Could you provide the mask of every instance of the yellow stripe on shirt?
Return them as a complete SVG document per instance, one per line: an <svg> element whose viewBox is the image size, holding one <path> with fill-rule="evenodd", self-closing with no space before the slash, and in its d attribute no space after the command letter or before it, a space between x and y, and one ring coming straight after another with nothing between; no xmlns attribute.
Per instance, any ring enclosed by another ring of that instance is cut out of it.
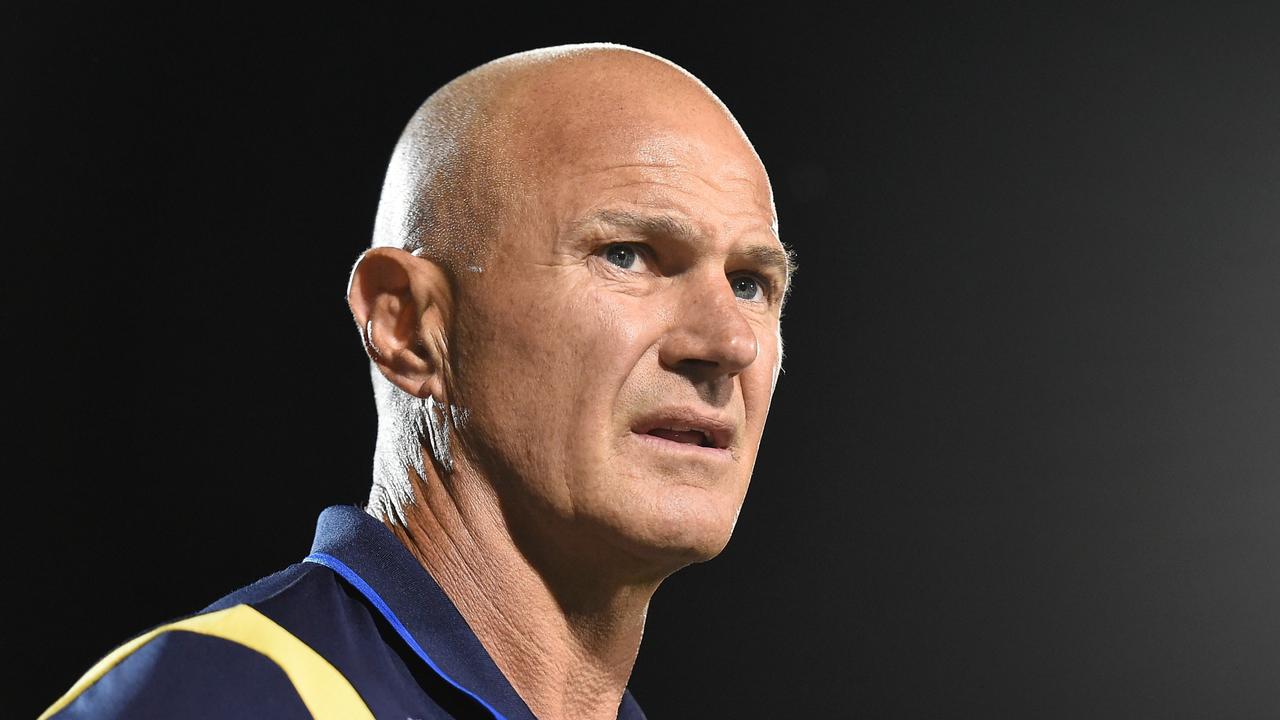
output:
<svg viewBox="0 0 1280 720"><path fill-rule="evenodd" d="M162 633L175 630L194 632L235 642L258 652L275 662L290 680L305 706L316 720L372 719L373 715L347 679L317 652L269 618L248 605L240 604L219 611L199 615L156 628L122 645L103 658L87 672L60 698L40 716L38 720L45 720L64 708L113 668L138 649Z"/></svg>

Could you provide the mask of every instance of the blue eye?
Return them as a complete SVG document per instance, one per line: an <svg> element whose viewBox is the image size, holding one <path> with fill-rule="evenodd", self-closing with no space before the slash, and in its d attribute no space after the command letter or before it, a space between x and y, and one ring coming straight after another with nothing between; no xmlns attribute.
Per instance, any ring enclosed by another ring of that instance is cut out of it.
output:
<svg viewBox="0 0 1280 720"><path fill-rule="evenodd" d="M763 288L757 280L748 276L739 276L731 279L731 285L736 296L742 299L751 300L763 299Z"/></svg>
<svg viewBox="0 0 1280 720"><path fill-rule="evenodd" d="M605 255L606 259L610 262L625 269L630 269L637 258L637 252L633 246L626 244L615 244L608 246Z"/></svg>

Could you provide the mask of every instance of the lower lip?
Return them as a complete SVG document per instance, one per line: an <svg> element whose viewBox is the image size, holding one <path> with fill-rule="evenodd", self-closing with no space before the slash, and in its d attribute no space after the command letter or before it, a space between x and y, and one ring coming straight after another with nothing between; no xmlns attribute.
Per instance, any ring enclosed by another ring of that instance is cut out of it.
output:
<svg viewBox="0 0 1280 720"><path fill-rule="evenodd" d="M711 460L727 461L732 459L732 455L728 449L701 446L690 443L684 443L670 440L657 436L645 433L632 432L633 436L637 437L640 441L653 448L660 451L676 453L693 457Z"/></svg>

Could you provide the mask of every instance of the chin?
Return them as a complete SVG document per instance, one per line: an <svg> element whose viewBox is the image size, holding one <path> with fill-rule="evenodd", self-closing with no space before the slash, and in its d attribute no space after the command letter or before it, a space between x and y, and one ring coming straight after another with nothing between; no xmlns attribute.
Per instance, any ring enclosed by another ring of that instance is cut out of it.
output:
<svg viewBox="0 0 1280 720"><path fill-rule="evenodd" d="M651 496L643 507L619 514L627 523L615 525L614 531L622 537L627 550L660 573L669 573L687 565L710 560L721 553L729 541L736 521L738 506L704 488L681 486Z"/></svg>

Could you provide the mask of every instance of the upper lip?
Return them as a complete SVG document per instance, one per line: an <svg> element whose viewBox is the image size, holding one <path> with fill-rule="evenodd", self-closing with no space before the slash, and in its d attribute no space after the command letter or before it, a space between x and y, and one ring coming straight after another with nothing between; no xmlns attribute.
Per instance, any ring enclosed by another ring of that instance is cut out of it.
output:
<svg viewBox="0 0 1280 720"><path fill-rule="evenodd" d="M725 449L731 446L736 436L736 426L723 416L698 411L689 407L667 407L647 413L634 423L632 427L633 432L644 434L655 429L692 430L701 431L707 439L709 446L721 449Z"/></svg>

